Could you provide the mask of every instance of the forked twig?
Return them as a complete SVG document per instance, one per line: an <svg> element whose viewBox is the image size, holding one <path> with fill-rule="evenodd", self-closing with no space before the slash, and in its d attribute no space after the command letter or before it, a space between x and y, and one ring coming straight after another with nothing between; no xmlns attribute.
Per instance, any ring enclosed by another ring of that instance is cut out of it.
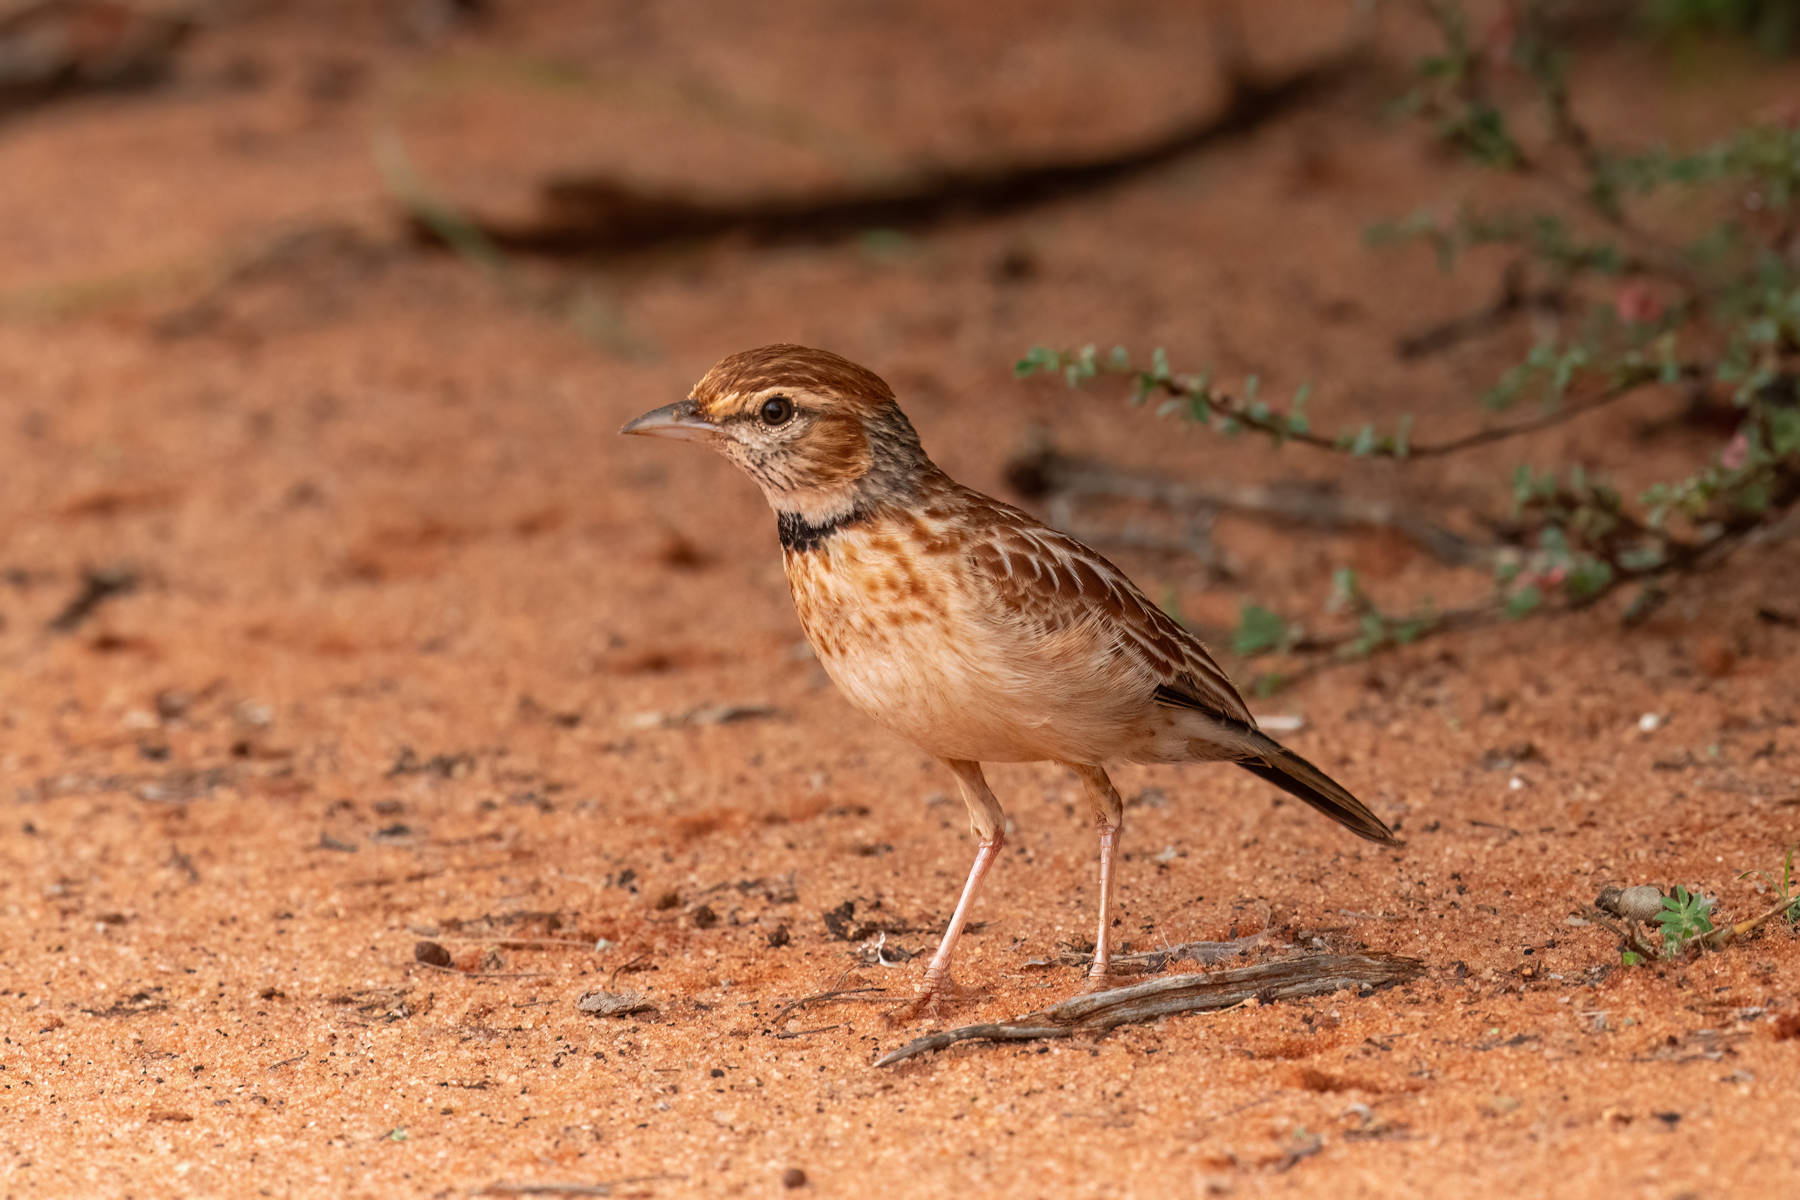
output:
<svg viewBox="0 0 1800 1200"><path fill-rule="evenodd" d="M811 1003L833 1000L843 997L868 993L885 992L886 988L869 986L863 987L828 991L790 1001L777 1011L771 1020L771 1027L778 1025L791 1013Z"/></svg>

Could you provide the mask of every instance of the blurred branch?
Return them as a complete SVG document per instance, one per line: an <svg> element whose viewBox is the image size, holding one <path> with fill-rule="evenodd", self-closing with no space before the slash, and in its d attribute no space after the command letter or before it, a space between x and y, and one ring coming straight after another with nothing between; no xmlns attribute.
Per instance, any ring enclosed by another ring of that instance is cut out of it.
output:
<svg viewBox="0 0 1800 1200"><path fill-rule="evenodd" d="M194 2L183 6L134 4L96 0L29 0L0 7L0 114L87 92L152 87L167 78L177 50L194 28L201 5Z"/></svg>
<svg viewBox="0 0 1800 1200"><path fill-rule="evenodd" d="M1348 52L1276 79L1262 79L1241 70L1226 70L1230 90L1222 109L1153 141L1095 158L931 172L910 182L821 195L781 197L737 203L718 203L673 193L647 191L614 177L598 175L551 180L542 187L542 216L519 225L465 217L467 228L447 226L428 208L412 204L409 218L415 237L456 248L471 232L501 251L554 257L603 256L639 252L659 245L731 236L755 243L836 240L874 229L917 230L975 218L998 216L1100 191L1257 128L1347 76L1362 61L1360 53Z"/></svg>
<svg viewBox="0 0 1800 1200"><path fill-rule="evenodd" d="M1293 481L1205 490L1149 474L1123 469L1097 459L1065 455L1043 440L1016 454L1005 466L1006 478L1016 492L1029 499L1039 499L1066 516L1070 501L1093 497L1136 500L1156 505L1193 520L1228 511L1267 520L1330 529L1357 527L1391 529L1410 539L1440 561L1453 566L1487 566L1492 552L1448 529L1430 522L1409 508L1342 496L1333 486ZM1195 551L1188 541L1148 547Z"/></svg>

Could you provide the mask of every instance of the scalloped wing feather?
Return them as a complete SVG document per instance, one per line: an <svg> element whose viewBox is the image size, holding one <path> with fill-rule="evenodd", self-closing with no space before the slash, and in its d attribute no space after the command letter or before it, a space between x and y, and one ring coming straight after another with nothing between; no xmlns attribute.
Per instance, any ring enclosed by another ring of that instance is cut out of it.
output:
<svg viewBox="0 0 1800 1200"><path fill-rule="evenodd" d="M1128 658L1146 679L1144 702L1209 712L1255 728L1255 722L1241 696L1201 642L1150 601L1117 567L1078 540L1044 525L1021 511L970 491L967 502L983 511L969 515L983 533L969 549L968 560L1004 617L1052 634L1091 624L1097 635L1111 641L1115 653Z"/></svg>

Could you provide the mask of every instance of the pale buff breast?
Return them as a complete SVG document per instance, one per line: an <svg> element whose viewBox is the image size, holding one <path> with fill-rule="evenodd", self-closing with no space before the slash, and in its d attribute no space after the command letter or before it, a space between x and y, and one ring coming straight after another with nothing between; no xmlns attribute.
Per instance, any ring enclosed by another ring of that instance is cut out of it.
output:
<svg viewBox="0 0 1800 1200"><path fill-rule="evenodd" d="M873 719L939 757L991 761L1059 760L1081 762L1160 758L1147 744L1167 722L1150 700L1154 680L1136 678L1133 663L1113 651L1107 631L1097 622L1077 622L1052 633L1009 620L984 601L957 541L900 530L891 521L867 523L841 531L815 550L786 554L788 577L801 623L827 672L853 704Z"/></svg>

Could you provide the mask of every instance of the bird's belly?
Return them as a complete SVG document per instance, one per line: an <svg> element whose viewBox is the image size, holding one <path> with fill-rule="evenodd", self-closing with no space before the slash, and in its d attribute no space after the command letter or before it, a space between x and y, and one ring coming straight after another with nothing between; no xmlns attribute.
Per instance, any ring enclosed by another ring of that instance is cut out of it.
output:
<svg viewBox="0 0 1800 1200"><path fill-rule="evenodd" d="M1051 759L1089 763L1127 756L1133 721L1146 705L1149 688L1116 688L1111 679L1095 678L1095 654L1068 654L1054 640L996 628L972 608L953 580L933 580L925 573L888 563L874 578L811 554L790 556L788 570L799 617L826 671L850 701L871 718L938 757L982 761L1033 761Z"/></svg>

